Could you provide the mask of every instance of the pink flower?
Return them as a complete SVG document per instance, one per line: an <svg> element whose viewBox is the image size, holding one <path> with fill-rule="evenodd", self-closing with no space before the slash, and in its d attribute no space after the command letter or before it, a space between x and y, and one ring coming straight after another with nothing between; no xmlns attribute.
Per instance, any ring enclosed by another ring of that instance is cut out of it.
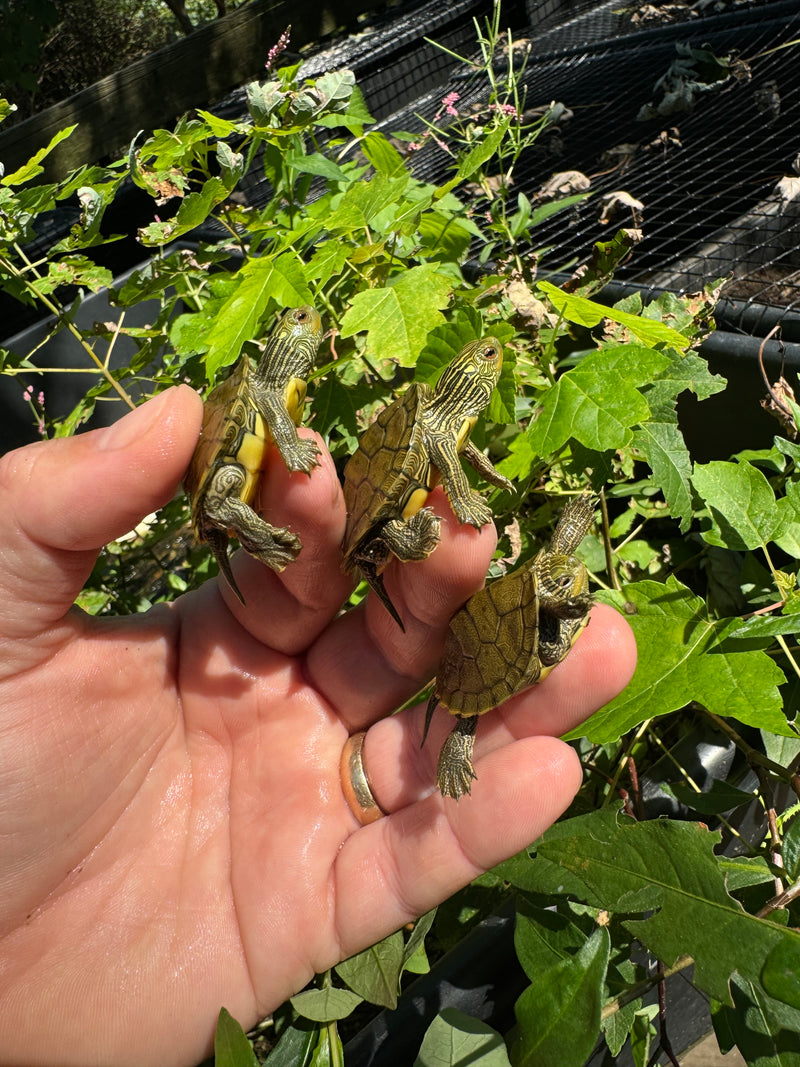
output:
<svg viewBox="0 0 800 1067"><path fill-rule="evenodd" d="M287 27L286 31L282 34L276 44L269 51L267 60L264 68L269 71L275 61L286 48L290 40L290 27Z"/></svg>
<svg viewBox="0 0 800 1067"><path fill-rule="evenodd" d="M518 114L517 110L514 105L506 103L504 104L490 104L489 106L490 110L498 111L505 115L517 118Z"/></svg>
<svg viewBox="0 0 800 1067"><path fill-rule="evenodd" d="M451 92L444 97L442 101L442 105L448 115L457 116L458 112L454 105L459 98L459 94L456 92Z"/></svg>

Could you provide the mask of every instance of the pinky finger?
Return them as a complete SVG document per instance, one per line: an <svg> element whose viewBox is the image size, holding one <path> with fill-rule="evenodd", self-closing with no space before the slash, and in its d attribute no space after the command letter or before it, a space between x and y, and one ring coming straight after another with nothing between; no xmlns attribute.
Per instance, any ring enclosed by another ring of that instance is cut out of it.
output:
<svg viewBox="0 0 800 1067"><path fill-rule="evenodd" d="M342 846L335 868L338 930L348 933L340 948L346 956L374 942L437 905L486 870L520 851L543 833L567 808L580 786L581 772L577 755L568 745L550 736L529 737L493 751L476 763L481 789L455 803L435 793L353 833Z"/></svg>

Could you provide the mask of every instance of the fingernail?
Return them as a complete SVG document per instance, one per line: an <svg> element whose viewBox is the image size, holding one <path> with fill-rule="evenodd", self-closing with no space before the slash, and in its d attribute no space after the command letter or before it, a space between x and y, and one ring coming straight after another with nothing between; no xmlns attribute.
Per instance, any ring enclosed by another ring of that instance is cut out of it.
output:
<svg viewBox="0 0 800 1067"><path fill-rule="evenodd" d="M95 442L98 450L107 451L124 449L148 433L153 424L161 417L169 398L166 391L139 406L108 427L95 431Z"/></svg>

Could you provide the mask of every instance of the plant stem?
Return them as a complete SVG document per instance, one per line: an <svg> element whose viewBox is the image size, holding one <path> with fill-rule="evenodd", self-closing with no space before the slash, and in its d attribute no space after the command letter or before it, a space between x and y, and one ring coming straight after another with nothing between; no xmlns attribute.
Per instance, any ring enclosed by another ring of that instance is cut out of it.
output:
<svg viewBox="0 0 800 1067"><path fill-rule="evenodd" d="M114 377L98 356L66 313L64 309L38 290L34 282L27 277L12 263L4 257L0 257L0 266L24 285L33 296L64 325L75 338L94 363L99 371L124 402L133 410L136 406L127 392ZM24 254L21 249L17 248L18 253L24 258Z"/></svg>
<svg viewBox="0 0 800 1067"><path fill-rule="evenodd" d="M745 756L753 768L761 767L769 771L782 780L788 783L800 799L800 775L776 763L750 744L732 727L723 719L702 706L698 705L709 720L722 732L733 741Z"/></svg>

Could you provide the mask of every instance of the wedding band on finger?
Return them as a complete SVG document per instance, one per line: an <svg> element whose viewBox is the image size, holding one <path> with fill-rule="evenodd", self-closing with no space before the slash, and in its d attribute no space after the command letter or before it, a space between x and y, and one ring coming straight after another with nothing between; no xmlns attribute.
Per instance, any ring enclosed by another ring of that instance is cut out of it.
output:
<svg viewBox="0 0 800 1067"><path fill-rule="evenodd" d="M386 815L373 796L369 783L363 757L363 748L366 732L362 731L349 737L343 748L340 763L340 770L342 790L349 807L355 817L361 825L367 825Z"/></svg>

